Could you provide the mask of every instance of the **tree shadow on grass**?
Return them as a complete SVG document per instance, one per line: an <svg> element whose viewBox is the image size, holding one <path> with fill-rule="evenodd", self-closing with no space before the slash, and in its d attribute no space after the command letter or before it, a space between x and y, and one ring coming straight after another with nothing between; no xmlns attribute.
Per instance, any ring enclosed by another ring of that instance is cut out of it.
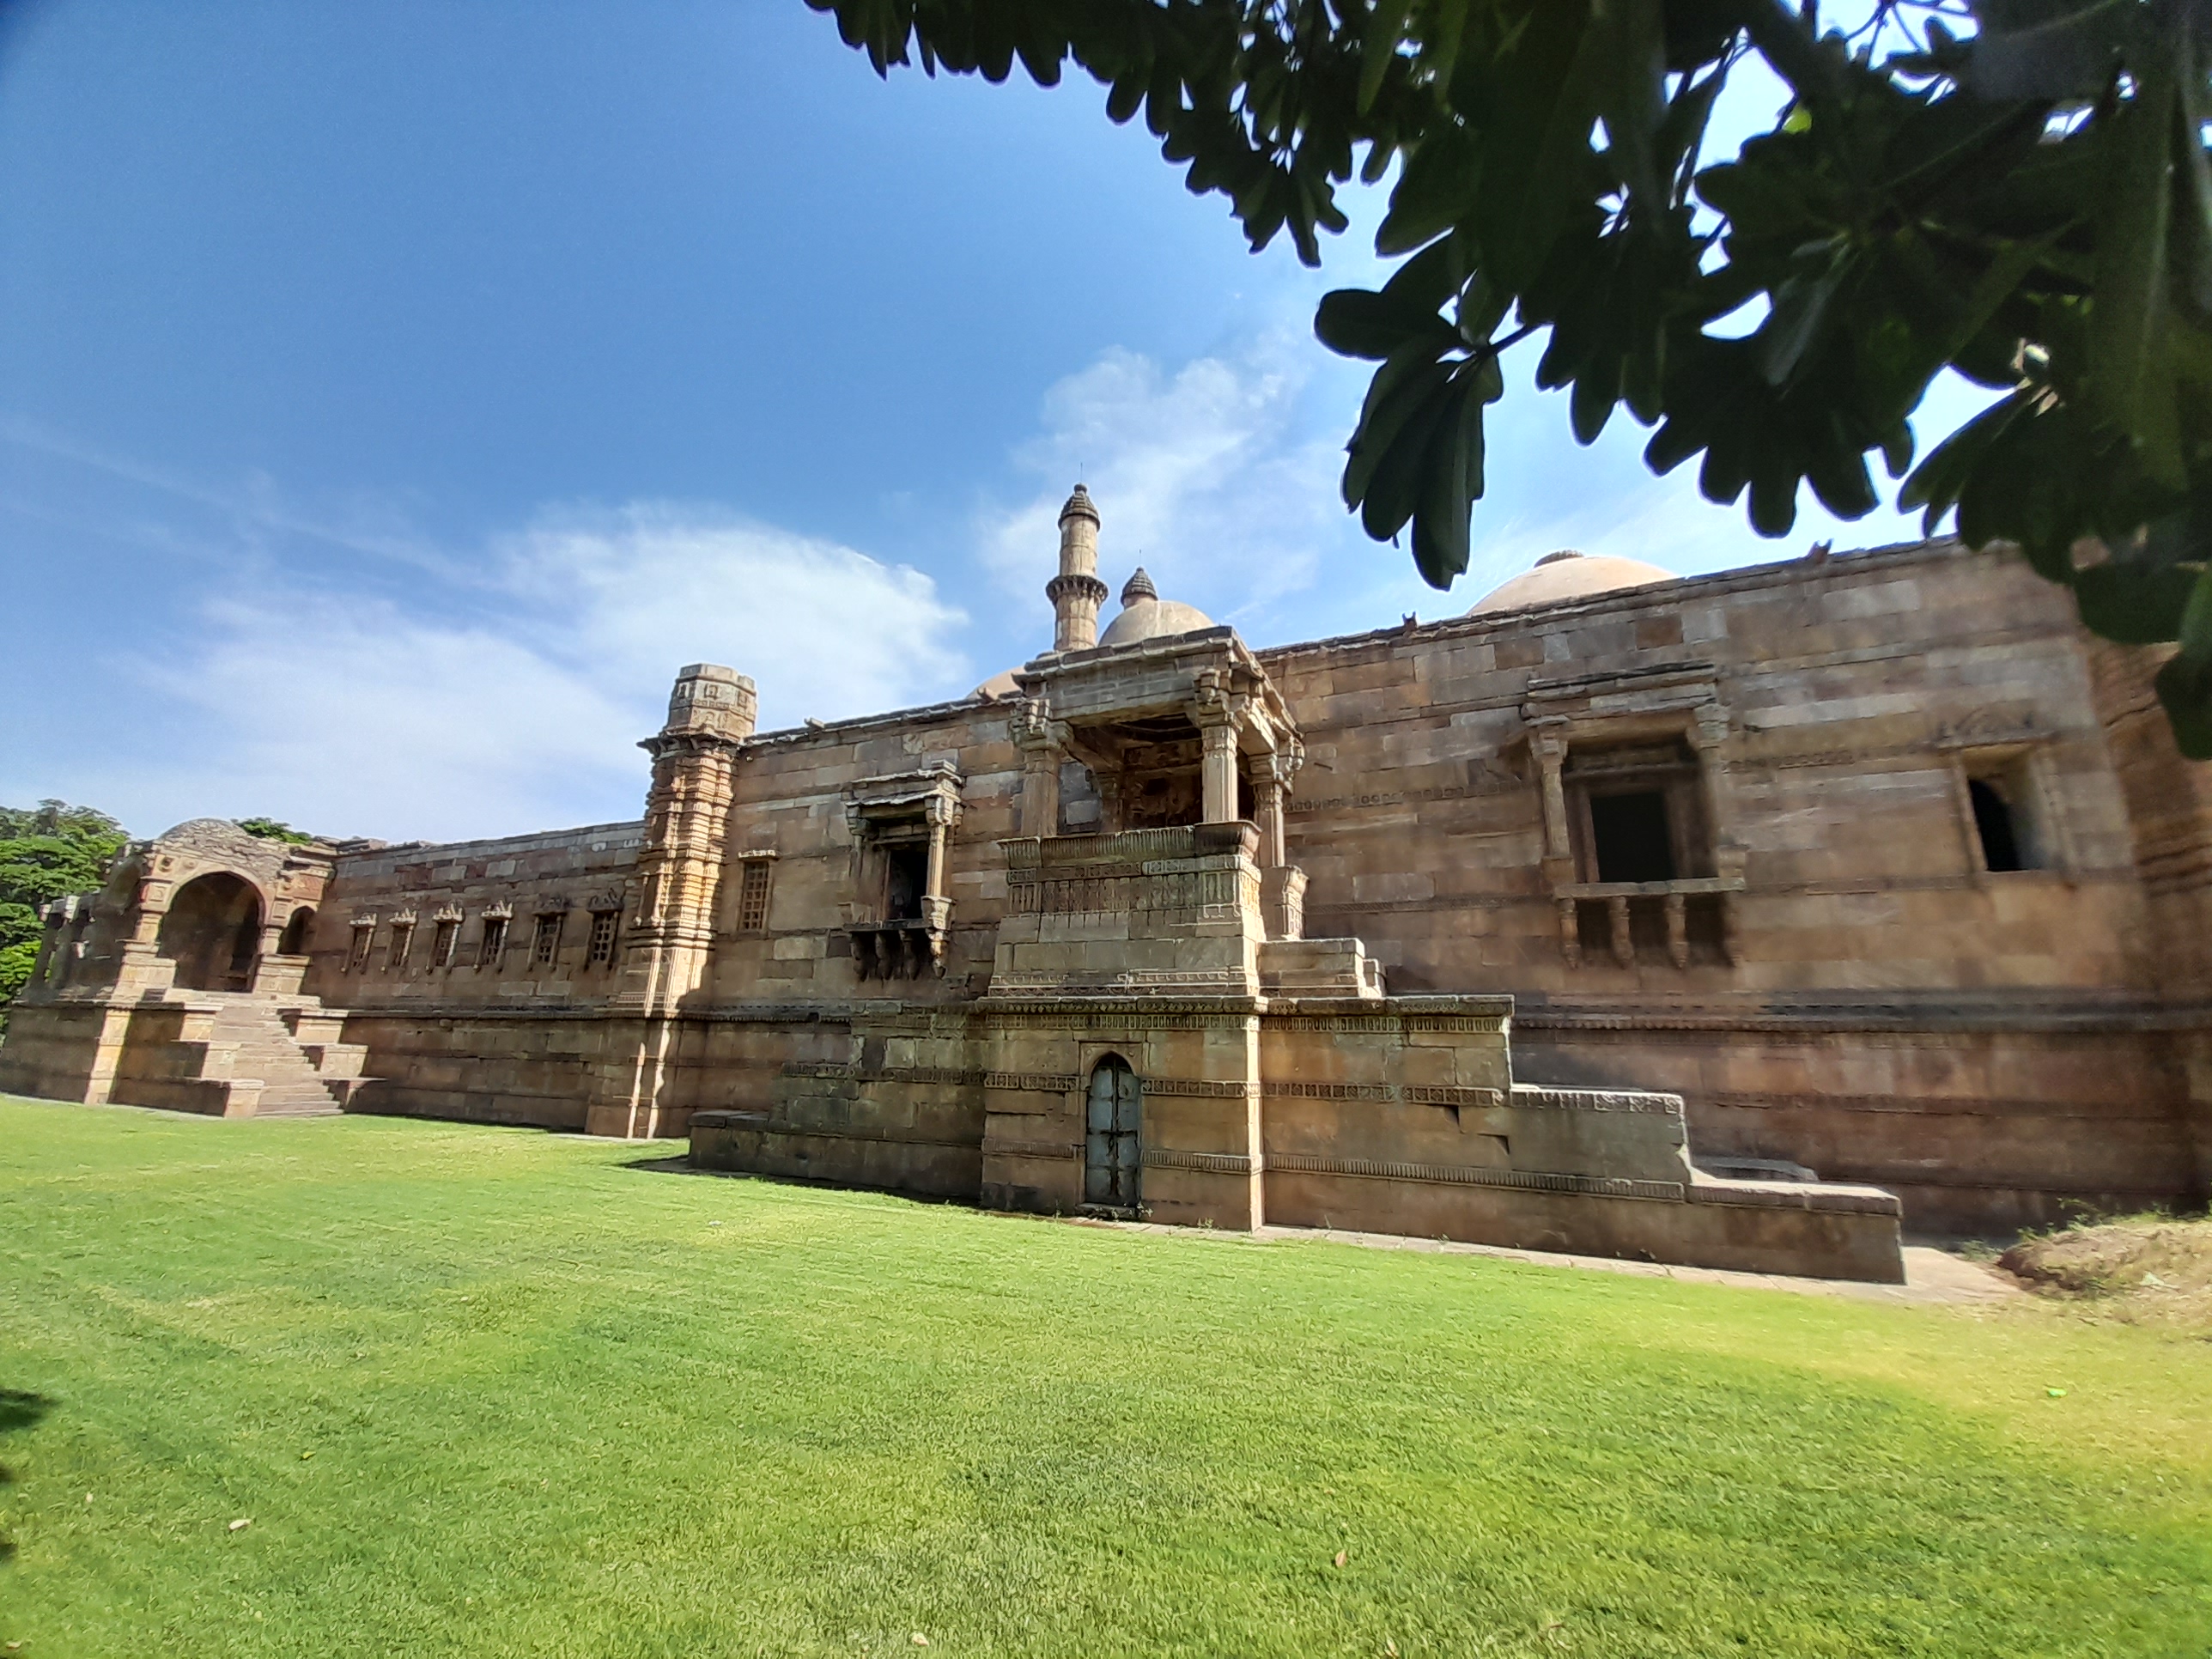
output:
<svg viewBox="0 0 2212 1659"><path fill-rule="evenodd" d="M26 1391L0 1389L0 1435L21 1431L35 1425L58 1403L46 1396ZM0 1535L0 1565L12 1559L17 1550L14 1540ZM0 1486L10 1485L15 1478L12 1468L0 1464Z"/></svg>

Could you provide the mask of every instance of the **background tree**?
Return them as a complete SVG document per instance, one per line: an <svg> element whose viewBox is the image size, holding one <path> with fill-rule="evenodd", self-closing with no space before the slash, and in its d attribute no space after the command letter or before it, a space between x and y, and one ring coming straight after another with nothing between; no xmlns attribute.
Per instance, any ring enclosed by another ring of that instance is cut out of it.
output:
<svg viewBox="0 0 2212 1659"><path fill-rule="evenodd" d="M1644 456L1662 474L1698 457L1705 495L1747 507L1761 534L1788 532L1802 485L1844 519L1875 507L1874 456L1932 534L1948 517L1969 544L2014 544L2044 576L2071 586L2091 629L2124 643L2174 642L2157 687L2184 752L2212 758L2212 175L2204 144L2212 0L1870 0L1849 9L1771 0L811 0L884 75L895 63L1054 85L1071 62L1105 85L1112 119L1143 118L1194 191L1224 193L1255 250L1287 232L1305 263L1318 264L1318 233L1345 228L1338 187L1398 173L1377 247L1400 264L1383 289L1329 294L1316 321L1325 344L1378 364L1347 453L1343 498L1378 540L1406 531L1423 577L1444 587L1468 565L1472 503L1484 493L1484 410L1503 393L1502 354L1529 340L1539 386L1567 389L1576 437L1590 443L1619 409L1653 431ZM1735 155L1707 164L1707 124L1730 74L1756 56L1788 87L1789 107ZM2007 394L1915 464L1911 416L1944 368ZM1758 301L1765 317L1748 335L1712 331Z"/></svg>
<svg viewBox="0 0 2212 1659"><path fill-rule="evenodd" d="M62 896L98 890L106 866L128 838L116 820L95 810L48 799L32 809L0 808L0 1030L4 1030L6 1007L27 981L43 932L34 906Z"/></svg>
<svg viewBox="0 0 2212 1659"><path fill-rule="evenodd" d="M295 830L285 823L266 817L254 817L236 821L238 827L250 836L290 844L307 844L318 839L313 835Z"/></svg>

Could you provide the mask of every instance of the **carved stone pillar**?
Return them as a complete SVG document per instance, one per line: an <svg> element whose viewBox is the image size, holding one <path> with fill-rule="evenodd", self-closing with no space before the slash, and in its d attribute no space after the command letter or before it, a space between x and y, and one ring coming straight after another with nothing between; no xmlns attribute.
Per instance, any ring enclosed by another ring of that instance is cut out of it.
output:
<svg viewBox="0 0 2212 1659"><path fill-rule="evenodd" d="M1226 674L1210 668L1196 674L1194 700L1187 710L1193 723L1200 729L1203 744L1201 822L1226 823L1238 819L1237 730L1244 700L1231 691Z"/></svg>
<svg viewBox="0 0 2212 1659"><path fill-rule="evenodd" d="M1024 778L1020 814L1022 835L1048 838L1059 833L1060 769L1066 758L1069 731L1065 724L1050 718L1048 705L1041 698L1026 701L1009 720L1011 738L1024 754Z"/></svg>
<svg viewBox="0 0 2212 1659"><path fill-rule="evenodd" d="M1730 723L1727 711L1717 703L1700 704L1687 735L1699 758L1699 771L1715 861L1716 875L1740 878L1744 866L1744 850L1736 836L1729 770Z"/></svg>
<svg viewBox="0 0 2212 1659"><path fill-rule="evenodd" d="M1575 875L1562 769L1568 744L1564 729L1539 727L1530 734L1530 749L1539 768L1544 839L1541 865L1547 883L1555 890L1573 883Z"/></svg>
<svg viewBox="0 0 2212 1659"><path fill-rule="evenodd" d="M1290 784L1303 761L1302 749L1288 746L1255 758L1248 766L1248 776L1254 795L1255 821L1260 830L1258 862L1263 869L1279 868L1287 862L1285 847L1285 815Z"/></svg>
<svg viewBox="0 0 2212 1659"><path fill-rule="evenodd" d="M1116 834L1122 830L1125 821L1123 793L1126 785L1126 774L1119 768L1093 764L1090 769L1098 802L1099 814L1097 830L1100 834Z"/></svg>
<svg viewBox="0 0 2212 1659"><path fill-rule="evenodd" d="M1624 968L1632 966L1634 962L1632 922L1629 900L1626 896L1616 896L1607 900L1612 949L1618 964Z"/></svg>
<svg viewBox="0 0 2212 1659"><path fill-rule="evenodd" d="M1238 819L1237 735L1233 726L1224 724L1200 728L1203 742L1201 822L1226 823Z"/></svg>

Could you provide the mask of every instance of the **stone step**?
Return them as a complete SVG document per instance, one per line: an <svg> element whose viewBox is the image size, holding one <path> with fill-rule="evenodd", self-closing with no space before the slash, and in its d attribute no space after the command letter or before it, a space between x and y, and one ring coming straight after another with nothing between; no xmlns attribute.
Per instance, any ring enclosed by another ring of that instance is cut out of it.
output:
<svg viewBox="0 0 2212 1659"><path fill-rule="evenodd" d="M212 1040L232 1047L229 1069L234 1079L258 1079L262 1086L252 1115L263 1116L323 1115L338 1113L349 1085L334 1090L318 1069L318 1061L327 1059L358 1070L359 1058L339 1052L359 1045L321 1044L312 1056L294 1036L294 1024L304 1024L319 1036L333 1021L311 1010L278 1010L274 1005L252 999L226 1004L213 1023Z"/></svg>

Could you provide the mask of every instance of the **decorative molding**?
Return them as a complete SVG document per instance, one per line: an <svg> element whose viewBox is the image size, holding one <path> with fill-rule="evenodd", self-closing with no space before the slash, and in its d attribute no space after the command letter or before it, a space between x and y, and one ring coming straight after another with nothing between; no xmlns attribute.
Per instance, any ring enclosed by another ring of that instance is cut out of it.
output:
<svg viewBox="0 0 2212 1659"><path fill-rule="evenodd" d="M1510 1104L1522 1109L1647 1113L1680 1117L1685 1109L1680 1094L1656 1091L1579 1089L1524 1084L1514 1085Z"/></svg>
<svg viewBox="0 0 2212 1659"><path fill-rule="evenodd" d="M1200 1172L1247 1176L1261 1173L1267 1166L1264 1158L1240 1154L1205 1152L1176 1149L1143 1147L1142 1162L1147 1167L1177 1169Z"/></svg>
<svg viewBox="0 0 2212 1659"><path fill-rule="evenodd" d="M1073 1092L1082 1086L1082 1079L1077 1075L994 1072L979 1074L983 1086L989 1089L1020 1092L1065 1094Z"/></svg>
<svg viewBox="0 0 2212 1659"><path fill-rule="evenodd" d="M1223 1080L1152 1079L1139 1073L1139 1082L1142 1096L1153 1096L1207 1098L1249 1098L1260 1092L1261 1085L1243 1080Z"/></svg>

